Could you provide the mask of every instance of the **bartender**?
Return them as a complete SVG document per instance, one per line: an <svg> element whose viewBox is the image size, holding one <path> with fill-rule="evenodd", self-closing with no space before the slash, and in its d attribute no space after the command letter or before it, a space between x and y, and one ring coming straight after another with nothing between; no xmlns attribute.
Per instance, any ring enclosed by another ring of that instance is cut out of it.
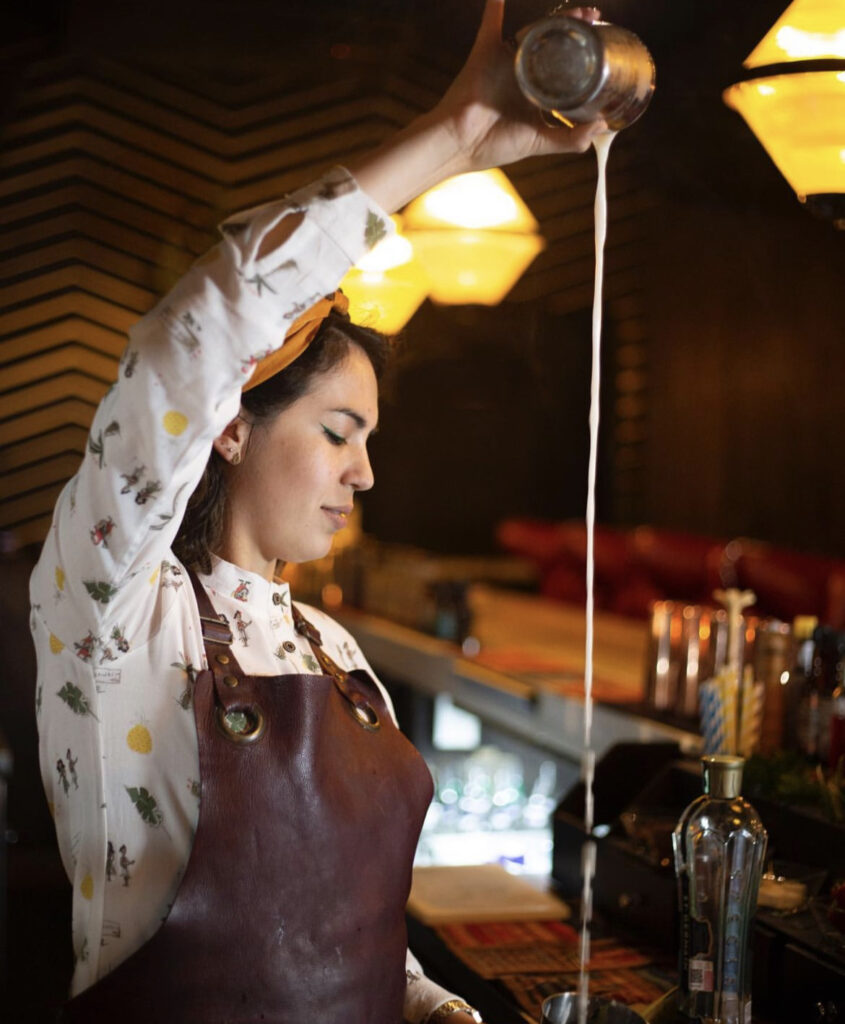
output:
<svg viewBox="0 0 845 1024"><path fill-rule="evenodd" d="M227 219L221 240L131 332L116 382L97 409L82 466L62 492L31 586L31 621L38 657L37 708L42 773L73 895L74 976L65 1022L326 1022L330 1024L470 1024L477 1011L426 978L407 947L404 914L416 842L431 794L431 780L420 756L397 729L390 700L350 635L318 609L296 606L278 574L283 564L321 558L352 512L355 494L374 485L366 444L377 423L377 380L386 359L386 339L351 323L337 282L363 253L393 229L388 214L448 176L537 155L585 150L602 124L548 128L517 92L510 49L501 42L503 0L488 0L468 62L438 105L374 151L283 199Z"/></svg>

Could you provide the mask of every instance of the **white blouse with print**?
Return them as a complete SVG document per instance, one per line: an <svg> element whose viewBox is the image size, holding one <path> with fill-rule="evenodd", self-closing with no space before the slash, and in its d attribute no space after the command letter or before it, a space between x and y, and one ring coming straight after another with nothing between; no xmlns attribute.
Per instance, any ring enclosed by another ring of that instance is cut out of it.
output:
<svg viewBox="0 0 845 1024"><path fill-rule="evenodd" d="M199 774L197 742L187 674L205 663L196 603L187 576L170 548L188 500L206 464L213 440L239 410L240 391L258 359L278 346L292 320L335 286L352 263L392 228L390 220L339 167L308 187L280 201L232 217L222 224L222 241L194 265L168 296L132 328L117 380L97 408L80 470L63 490L31 584L31 623L38 659L37 704L42 778L55 822L62 858L73 887L74 994L81 992L142 946L166 917L189 857L198 815ZM210 576L202 578L214 605L235 627L238 659L247 674L311 673L318 670L307 642L293 630L289 589L216 559ZM324 614L308 607L304 612L321 632L328 653L344 668L369 668L352 636ZM424 977L409 951L405 1018L418 1022L451 994ZM302 222L279 248L259 256L264 238L286 215L303 212Z"/></svg>

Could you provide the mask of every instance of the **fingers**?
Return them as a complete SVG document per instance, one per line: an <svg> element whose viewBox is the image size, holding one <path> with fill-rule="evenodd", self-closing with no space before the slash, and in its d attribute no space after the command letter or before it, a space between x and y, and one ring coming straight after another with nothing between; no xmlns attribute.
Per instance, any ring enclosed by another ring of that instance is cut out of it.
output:
<svg viewBox="0 0 845 1024"><path fill-rule="evenodd" d="M550 127L543 132L546 153L558 153L573 152L582 153L588 150L594 138L598 135L609 132L608 127L604 120L600 119L583 124L575 124L570 127L560 124L555 127Z"/></svg>
<svg viewBox="0 0 845 1024"><path fill-rule="evenodd" d="M602 119L584 124L577 124L570 131L569 140L569 144L572 150L576 152L585 152L590 146L594 138L598 135L609 132L606 124Z"/></svg>
<svg viewBox="0 0 845 1024"><path fill-rule="evenodd" d="M576 17L591 23L600 20L601 14L598 8L594 7L575 7L571 9L567 9L561 12L566 14L567 16Z"/></svg>

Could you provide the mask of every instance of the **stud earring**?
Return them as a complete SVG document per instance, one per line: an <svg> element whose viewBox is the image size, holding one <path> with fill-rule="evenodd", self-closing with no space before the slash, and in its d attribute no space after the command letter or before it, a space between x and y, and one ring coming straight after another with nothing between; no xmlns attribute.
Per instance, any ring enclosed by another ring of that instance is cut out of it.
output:
<svg viewBox="0 0 845 1024"><path fill-rule="evenodd" d="M241 453L238 451L234 451L231 456L231 464L235 466L239 465L241 461Z"/></svg>

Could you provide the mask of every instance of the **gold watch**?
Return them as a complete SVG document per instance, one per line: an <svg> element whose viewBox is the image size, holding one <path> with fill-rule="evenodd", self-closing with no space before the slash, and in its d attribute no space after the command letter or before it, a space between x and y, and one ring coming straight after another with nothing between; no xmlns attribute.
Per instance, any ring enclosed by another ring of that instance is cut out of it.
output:
<svg viewBox="0 0 845 1024"><path fill-rule="evenodd" d="M483 1019L478 1011L460 999L451 999L438 1006L426 1019L426 1024L445 1024L451 1015L460 1012L468 1014L476 1024L483 1024Z"/></svg>

